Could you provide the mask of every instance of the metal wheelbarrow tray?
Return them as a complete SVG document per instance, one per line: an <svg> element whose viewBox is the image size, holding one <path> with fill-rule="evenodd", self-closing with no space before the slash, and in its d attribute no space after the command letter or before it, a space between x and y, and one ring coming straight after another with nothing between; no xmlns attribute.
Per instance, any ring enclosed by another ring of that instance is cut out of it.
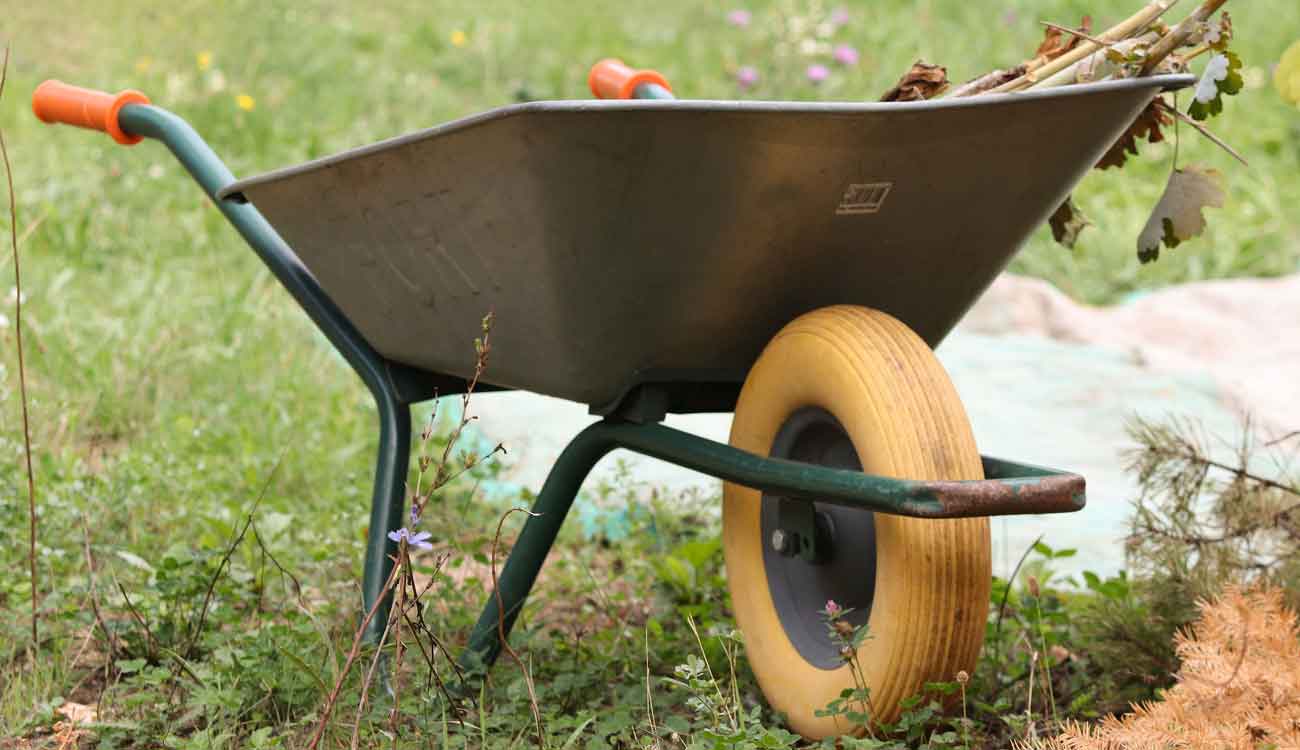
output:
<svg viewBox="0 0 1300 750"><path fill-rule="evenodd" d="M233 184L220 195L251 201L284 238L367 341L388 359L435 373L467 377L471 371L465 348L486 312L495 311L497 344L486 382L586 403L597 413L611 414L638 384L658 383L672 412L729 411L746 372L772 334L801 313L831 304L861 304L891 313L936 347L1023 243L1168 79L1150 78L1060 88L1038 93L894 104L847 104L630 100L545 102L512 106Z"/></svg>
<svg viewBox="0 0 1300 750"><path fill-rule="evenodd" d="M769 628L789 655L750 660L770 701L810 738L833 732L802 703L805 686L842 666L806 603L833 591L864 589L861 617L871 614L878 588L947 551L942 545L877 561L877 542L900 516L915 534L990 515L1068 512L1084 507L1083 477L977 455L971 437L963 477L870 473L858 441L873 436L823 404L792 402L776 435L718 443L657 424L668 412L737 410L742 384L759 372L784 331L829 309L826 319L869 319L906 334L912 355L876 362L881 378L909 378L904 363L931 373L908 386L904 403L883 402L877 412L917 413L940 401L966 425L959 403L932 352L1023 243L1156 94L1194 82L1186 74L1106 82L1018 94L898 104L672 101L661 76L605 60L593 70L593 91L603 65L627 101L533 103L506 108L239 182L187 123L132 91L111 95L46 81L32 101L39 118L103 130L123 144L154 137L170 149L369 387L377 402L380 434L363 589L373 637L386 627L385 589L398 547L386 534L403 525L413 403L464 391L473 372L469 346L487 312L495 313L493 356L482 389L526 389L583 403L605 418L580 433L558 459L508 560L470 639L464 664L490 664L502 647L588 470L608 451L623 447L728 481L723 511L729 574L759 582L746 598L773 596ZM959 645L948 628L928 648L908 642L911 655L978 649L984 625L968 613L987 604L987 523L982 538L964 537L981 572L947 575L946 587L973 586L962 607L931 606L965 630ZM827 364L794 356L777 369L777 383L813 381ZM733 561L728 513L750 513L739 566ZM895 620L896 639L925 639L924 628ZM910 685L951 676L916 672Z"/></svg>

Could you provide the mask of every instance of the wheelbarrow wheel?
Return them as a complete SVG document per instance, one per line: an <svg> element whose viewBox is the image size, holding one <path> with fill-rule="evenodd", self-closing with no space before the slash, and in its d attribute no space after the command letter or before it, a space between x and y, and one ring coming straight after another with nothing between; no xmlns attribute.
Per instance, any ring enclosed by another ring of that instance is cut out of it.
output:
<svg viewBox="0 0 1300 750"><path fill-rule="evenodd" d="M814 739L843 734L854 729L845 719L815 715L856 683L849 663L832 640L820 611L831 601L852 611L844 618L854 625L867 624L869 636L852 655L869 689L869 711L875 723L897 720L900 700L921 692L926 682L952 681L960 670L973 671L983 640L990 589L990 538L987 518L927 520L814 504L817 560L790 553L789 501L728 482L724 488L723 532L727 571L734 609L752 668L769 703L800 734ZM730 444L753 453L912 479L983 479L982 465L964 409L946 373L925 342L902 323L883 312L840 305L802 315L774 336L748 375L736 407Z"/></svg>

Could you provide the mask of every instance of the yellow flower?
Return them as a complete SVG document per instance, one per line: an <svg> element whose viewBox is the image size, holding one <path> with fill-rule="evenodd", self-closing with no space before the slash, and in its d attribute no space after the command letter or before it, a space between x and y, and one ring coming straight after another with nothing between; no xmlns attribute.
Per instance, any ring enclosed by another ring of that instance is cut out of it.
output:
<svg viewBox="0 0 1300 750"><path fill-rule="evenodd" d="M149 71L152 66L153 61L151 57L145 56L138 59L135 64L135 69L137 73L144 73Z"/></svg>
<svg viewBox="0 0 1300 750"><path fill-rule="evenodd" d="M255 107L256 103L254 98L246 94L240 94L235 97L236 104L241 110L248 111L252 111Z"/></svg>
<svg viewBox="0 0 1300 750"><path fill-rule="evenodd" d="M452 45L459 48L464 46L468 43L468 39L467 35L464 31L457 29L450 35L450 41Z"/></svg>
<svg viewBox="0 0 1300 750"><path fill-rule="evenodd" d="M206 70L212 65L212 53L209 51L201 51L196 56L196 63L199 70L202 71Z"/></svg>

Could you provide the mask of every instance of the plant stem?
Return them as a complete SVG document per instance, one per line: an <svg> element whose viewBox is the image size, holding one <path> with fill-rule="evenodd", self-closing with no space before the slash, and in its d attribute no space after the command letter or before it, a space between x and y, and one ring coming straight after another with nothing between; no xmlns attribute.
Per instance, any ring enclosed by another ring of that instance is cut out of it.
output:
<svg viewBox="0 0 1300 750"><path fill-rule="evenodd" d="M25 465L28 483L29 505L29 568L31 595L31 634L33 653L39 648L38 621L38 580L36 562L37 521L35 502L34 472L32 464L29 415L25 376L24 350L22 336L22 289L18 248L16 199L13 182L12 171L2 130L0 130L0 155L3 159L9 196L10 234L15 276L15 327L24 445ZM10 46L6 45L3 61L0 65L0 101L3 97L10 52Z"/></svg>

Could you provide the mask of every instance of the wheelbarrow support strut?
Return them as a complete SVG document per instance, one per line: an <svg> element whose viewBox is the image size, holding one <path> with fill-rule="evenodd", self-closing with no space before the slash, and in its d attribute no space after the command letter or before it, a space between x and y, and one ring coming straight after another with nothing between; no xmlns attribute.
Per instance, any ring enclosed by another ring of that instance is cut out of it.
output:
<svg viewBox="0 0 1300 750"><path fill-rule="evenodd" d="M159 140L170 150L364 382L376 400L380 432L362 588L365 611L378 599L392 571L397 545L386 537L388 532L403 525L405 481L408 470L411 439L411 404L434 396L427 377L389 361L373 349L327 295L285 241L252 205L217 198L219 191L235 182L233 174L194 130L180 117L155 106L134 104L122 108L117 119L125 132ZM386 628L388 606L381 606L370 624L366 637L374 639Z"/></svg>
<svg viewBox="0 0 1300 750"><path fill-rule="evenodd" d="M552 469L485 608L473 630L461 663L471 668L490 665L517 618L582 483L594 465L611 450L623 448L728 481L752 487L790 502L805 501L808 514L816 503L848 506L867 511L930 518L1069 512L1084 507L1084 479L1076 475L984 457L985 480L927 481L890 478L761 456L658 424L656 419L638 423L611 416L586 428L568 445ZM171 112L131 99L77 89L73 94L77 106L53 113L48 120L104 129L125 144L142 136L162 141L173 153L365 383L375 399L381 424L362 590L364 611L377 608L365 635L373 641L386 630L391 593L385 595L384 586L392 572L397 546L386 535L402 525L411 438L411 404L464 390L464 380L420 371L390 361L371 347L257 209L234 196L218 199L220 192L234 183L233 175L190 126ZM91 109L80 104L87 97L115 118L109 128L89 123ZM648 99L672 96L656 84L642 84L635 93Z"/></svg>

